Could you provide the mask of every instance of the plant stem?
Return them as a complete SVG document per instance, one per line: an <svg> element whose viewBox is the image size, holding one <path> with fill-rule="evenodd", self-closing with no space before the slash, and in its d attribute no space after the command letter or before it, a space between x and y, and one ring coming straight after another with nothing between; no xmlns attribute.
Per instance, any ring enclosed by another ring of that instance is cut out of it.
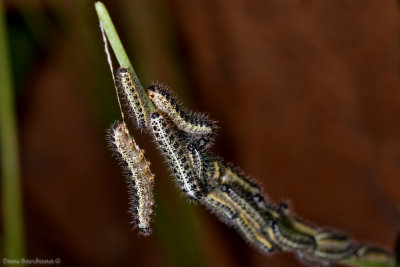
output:
<svg viewBox="0 0 400 267"><path fill-rule="evenodd" d="M20 176L20 170L18 150L16 116L13 93L13 86L12 86L7 39L5 14L2 1L0 4L0 133L2 184L2 191L4 230L4 239L3 248L5 257L15 259L22 258L25 253L25 249L23 223L22 200Z"/></svg>
<svg viewBox="0 0 400 267"><path fill-rule="evenodd" d="M113 23L107 9L102 2L96 2L95 5L96 12L98 16L100 22L107 36L108 40L115 55L121 67L128 67L130 71L131 77L137 81L138 91L142 98L145 102L147 110L151 113L155 111L155 108L151 101L148 97L131 63L123 46Z"/></svg>

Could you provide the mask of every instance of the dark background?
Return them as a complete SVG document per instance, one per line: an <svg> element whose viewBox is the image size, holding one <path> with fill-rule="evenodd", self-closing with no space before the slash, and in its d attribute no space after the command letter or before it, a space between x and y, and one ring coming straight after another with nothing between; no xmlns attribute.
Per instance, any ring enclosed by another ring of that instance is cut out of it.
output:
<svg viewBox="0 0 400 267"><path fill-rule="evenodd" d="M191 109L208 112L221 126L214 151L233 162L259 181L272 201L288 201L299 216L318 225L344 231L356 240L393 248L400 222L400 156L399 3L394 0L218 0L146 0L118 1L104 1L143 84L156 80L169 84ZM164 163L148 136L135 132L136 140L146 151L156 177L155 191L157 206L152 237L138 237L136 230L131 231L126 188L119 168L107 147L105 132L109 125L120 117L114 90L92 1L10 1L5 1L17 106L28 258L60 258L65 265L198 266L302 266L291 254L263 255L249 246L232 230L226 227L199 205L189 204L175 186Z"/></svg>

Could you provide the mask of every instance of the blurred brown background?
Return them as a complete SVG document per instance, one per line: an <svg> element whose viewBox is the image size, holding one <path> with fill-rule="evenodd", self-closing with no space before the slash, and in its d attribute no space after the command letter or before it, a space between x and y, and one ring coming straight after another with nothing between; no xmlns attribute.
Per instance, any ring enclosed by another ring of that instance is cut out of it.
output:
<svg viewBox="0 0 400 267"><path fill-rule="evenodd" d="M399 3L394 0L250 0L200 0L196 1L173 0L104 1L143 84L158 80L170 85L191 109L208 112L221 126L214 152L233 162L259 181L272 201L289 201L298 215L315 224L342 230L358 241L369 242L392 249L399 229L400 215L400 80ZM17 102L23 181L25 220L29 258L60 258L65 265L86 266L130 265L135 266L303 266L291 254L263 255L247 245L234 231L226 227L199 205L191 205L181 196L160 156L147 136L139 133L135 134L137 140L146 150L156 177L157 214L155 218L153 236L141 239L129 224L126 188L119 167L107 148L105 132L110 123L120 118L114 90L92 1L26 1L5 1Z"/></svg>

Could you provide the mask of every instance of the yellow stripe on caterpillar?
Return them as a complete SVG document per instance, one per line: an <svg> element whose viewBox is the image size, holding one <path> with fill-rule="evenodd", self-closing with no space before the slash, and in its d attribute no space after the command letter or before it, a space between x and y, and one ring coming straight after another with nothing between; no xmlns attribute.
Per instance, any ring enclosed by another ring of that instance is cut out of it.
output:
<svg viewBox="0 0 400 267"><path fill-rule="evenodd" d="M177 128L191 135L204 136L211 140L215 134L217 127L215 122L208 119L206 115L197 113L188 112L179 102L176 97L169 88L164 85L160 83L152 83L148 88L148 93L149 97L158 110L164 113L173 121Z"/></svg>
<svg viewBox="0 0 400 267"><path fill-rule="evenodd" d="M202 198L201 203L203 204L210 209L212 213L216 214L219 218L221 220L227 224L231 226L233 222L232 220L237 216L237 212L234 207L231 206L231 205L224 195L219 189L216 189L211 192L208 193Z"/></svg>
<svg viewBox="0 0 400 267"><path fill-rule="evenodd" d="M254 182L245 176L240 170L236 169L236 170L227 164L221 161L220 163L223 167L221 169L220 183L227 184L241 188L242 190L247 192L253 196L258 195L260 195L262 190L261 189L258 184Z"/></svg>
<svg viewBox="0 0 400 267"><path fill-rule="evenodd" d="M247 220L260 232L265 228L266 222L257 210L253 207L251 202L246 197L243 192L242 192L237 188L231 186L227 184L222 184L220 188L222 192L224 192L226 197L235 208L241 216L246 216Z"/></svg>
<svg viewBox="0 0 400 267"><path fill-rule="evenodd" d="M235 217L235 222L236 228L243 237L246 240L257 248L267 253L272 253L276 249L275 247L267 237L264 233L258 229L254 227L253 223L250 222L248 217L244 214L240 214L236 219Z"/></svg>
<svg viewBox="0 0 400 267"><path fill-rule="evenodd" d="M282 250L291 251L298 251L303 250L312 251L315 247L315 241L313 237L293 230L282 222L278 220L274 219L270 219L268 223L269 227L269 234L273 236L273 240L275 241L277 246L279 246Z"/></svg>
<svg viewBox="0 0 400 267"><path fill-rule="evenodd" d="M128 68L121 67L117 69L116 76L117 85L119 89L125 98L130 112L130 116L136 125L140 130L147 131L148 127L148 114L143 98L140 94L137 88L138 84L131 76Z"/></svg>

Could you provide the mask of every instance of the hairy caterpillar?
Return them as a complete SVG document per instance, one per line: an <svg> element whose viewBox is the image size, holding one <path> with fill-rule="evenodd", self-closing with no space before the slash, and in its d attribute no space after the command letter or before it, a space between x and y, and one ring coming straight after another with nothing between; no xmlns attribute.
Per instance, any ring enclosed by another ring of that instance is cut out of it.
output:
<svg viewBox="0 0 400 267"><path fill-rule="evenodd" d="M356 248L354 244L344 235L328 231L324 231L319 233L314 236L316 243L316 247L313 253L314 256L321 259L330 260L339 260L347 258L354 253Z"/></svg>
<svg viewBox="0 0 400 267"><path fill-rule="evenodd" d="M221 183L227 184L241 188L242 190L247 192L254 197L262 196L261 195L261 189L256 183L245 177L245 175L240 171L231 167L227 164L221 161L222 166L223 170L221 175L219 178Z"/></svg>
<svg viewBox="0 0 400 267"><path fill-rule="evenodd" d="M202 204L203 204L207 207L215 214L224 222L230 225L234 222L231 221L237 216L237 212L233 206L227 201L223 194L219 189L216 189L211 192L207 193L202 199Z"/></svg>
<svg viewBox="0 0 400 267"><path fill-rule="evenodd" d="M238 189L226 184L221 184L221 191L225 193L225 195L229 200L238 212L247 218L248 222L250 223L261 232L266 224L265 220L263 218L260 214L251 204L242 193Z"/></svg>
<svg viewBox="0 0 400 267"><path fill-rule="evenodd" d="M193 114L185 109L179 102L174 94L165 85L158 83L152 83L148 88L148 93L149 97L157 108L159 110L164 113L173 121L177 128L191 135L191 137L196 136L204 136L209 144L210 143L217 129L216 123L208 119L206 115L198 113Z"/></svg>
<svg viewBox="0 0 400 267"><path fill-rule="evenodd" d="M263 201L260 206L263 211L270 217L281 220L283 222L289 227L296 231L310 236L314 236L319 233L320 229L315 227L300 220L294 217L294 215L289 209L288 205L285 203L279 203L277 208L273 206L269 203L265 201Z"/></svg>
<svg viewBox="0 0 400 267"><path fill-rule="evenodd" d="M215 166L212 162L213 157L207 152L204 149L206 142L202 137L198 141L192 142L187 145L187 151L194 174L196 178L199 182L205 192L209 192L216 187L216 183L209 177L219 170L214 170Z"/></svg>
<svg viewBox="0 0 400 267"><path fill-rule="evenodd" d="M218 216L220 220L224 222L228 225L234 226L234 227L240 234L244 239L254 246L265 252L270 253L274 250L274 246L263 233L259 225L254 223L250 215L243 210L243 204L240 206L235 202L227 195L225 186L221 186L221 188L216 188L211 192L205 195L202 200L202 203Z"/></svg>
<svg viewBox="0 0 400 267"><path fill-rule="evenodd" d="M153 196L154 176L151 172L150 167L150 162L147 161L144 156L144 151L138 147L134 139L130 136L126 125L123 123L116 122L109 131L109 137L113 148L117 154L119 159L125 166L125 170L129 178L128 183L130 191L130 202L131 206L130 211L138 228L140 233L146 236L151 233L150 225L153 212L154 199Z"/></svg>
<svg viewBox="0 0 400 267"><path fill-rule="evenodd" d="M272 253L275 249L275 247L270 241L265 234L264 234L251 223L248 217L243 214L240 214L235 220L235 224L237 229L246 240L256 247L267 253Z"/></svg>
<svg viewBox="0 0 400 267"><path fill-rule="evenodd" d="M163 116L157 112L151 113L151 126L154 137L160 148L167 160L177 180L178 185L189 198L197 200L203 196L197 179L194 178L193 172L189 164L189 160L184 146L177 136L176 132L171 129Z"/></svg>
<svg viewBox="0 0 400 267"><path fill-rule="evenodd" d="M315 246L315 242L312 236L310 236L294 231L290 228L278 220L272 219L269 222L270 229L269 227L267 230L271 238L276 244L279 247L284 250L294 251L303 250L313 250Z"/></svg>
<svg viewBox="0 0 400 267"><path fill-rule="evenodd" d="M264 251L270 254L275 248L268 238L268 236L264 233L265 221L255 208L253 207L251 202L249 202L240 190L227 184L222 184L220 187L221 192L223 192L224 197L228 200L231 206L236 210L238 215L235 219L235 225L237 229L242 235L242 236L252 244Z"/></svg>
<svg viewBox="0 0 400 267"><path fill-rule="evenodd" d="M348 237L342 234L340 234L328 231L322 231L315 235L314 237L318 248L330 251L343 251L348 249L352 244Z"/></svg>
<svg viewBox="0 0 400 267"><path fill-rule="evenodd" d="M347 249L339 251L332 250L316 247L316 248L313 253L313 256L319 259L329 261L339 261L348 258L355 253L356 246L352 245L347 248Z"/></svg>
<svg viewBox="0 0 400 267"><path fill-rule="evenodd" d="M121 67L117 69L116 79L118 87L122 93L124 95L131 113L131 116L135 123L138 128L142 130L147 131L148 126L148 117L146 112L146 108L142 97L137 89L138 82L134 80L131 76L128 68Z"/></svg>

